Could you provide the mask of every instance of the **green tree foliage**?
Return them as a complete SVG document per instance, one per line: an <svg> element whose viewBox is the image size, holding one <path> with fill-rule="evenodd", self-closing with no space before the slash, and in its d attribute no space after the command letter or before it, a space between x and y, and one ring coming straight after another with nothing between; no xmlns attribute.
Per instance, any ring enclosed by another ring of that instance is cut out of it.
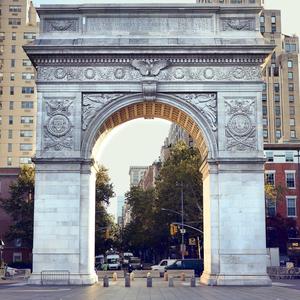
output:
<svg viewBox="0 0 300 300"><path fill-rule="evenodd" d="M32 248L33 236L33 221L34 199L34 175L35 173L34 168L27 166L22 167L19 175L16 181L10 185L10 199L1 199L0 202L1 207L5 210L7 214L11 216L13 223L10 227L6 237L10 241L19 238L22 240L22 244Z"/></svg>
<svg viewBox="0 0 300 300"><path fill-rule="evenodd" d="M126 194L126 201L130 204L132 211L132 220L130 224L125 227L123 235L123 245L124 249L129 248L136 252L141 250L144 255L144 259L151 257L158 259L169 255L168 251L170 247L174 242L174 238L170 238L169 225L173 222L181 222L181 216L168 210L181 211L181 189L183 189L184 209L184 222L189 223L193 226L202 229L202 180L199 170L201 163L201 159L198 149L188 148L184 142L180 142L172 147L170 156L163 165L160 170L155 189L151 189L144 191L139 187L131 187L130 191Z"/></svg>

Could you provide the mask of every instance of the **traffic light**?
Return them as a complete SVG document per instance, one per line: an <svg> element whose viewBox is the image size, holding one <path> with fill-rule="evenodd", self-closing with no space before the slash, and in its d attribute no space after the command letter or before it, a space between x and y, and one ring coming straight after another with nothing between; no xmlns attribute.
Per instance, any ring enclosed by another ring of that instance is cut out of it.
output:
<svg viewBox="0 0 300 300"><path fill-rule="evenodd" d="M170 224L170 234L173 236L177 234L178 230L178 229L177 225L173 224Z"/></svg>

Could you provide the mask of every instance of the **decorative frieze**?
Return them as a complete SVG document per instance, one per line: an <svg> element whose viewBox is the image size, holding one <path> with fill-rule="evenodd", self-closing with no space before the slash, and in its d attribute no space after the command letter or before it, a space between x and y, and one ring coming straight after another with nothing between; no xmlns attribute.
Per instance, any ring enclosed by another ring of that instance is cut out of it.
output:
<svg viewBox="0 0 300 300"><path fill-rule="evenodd" d="M256 98L233 98L231 99L225 100L225 104L226 112L225 116L226 120L225 124L226 150L231 151L248 151L257 149L257 140L256 107Z"/></svg>
<svg viewBox="0 0 300 300"><path fill-rule="evenodd" d="M77 32L79 29L79 20L77 19L73 19L69 18L65 19L58 19L52 18L54 19L45 19L44 22L44 32Z"/></svg>
<svg viewBox="0 0 300 300"><path fill-rule="evenodd" d="M44 150L50 150L59 151L65 148L72 149L73 145L73 126L71 120L71 109L73 101L69 99L50 99L46 101L46 114L47 116L44 125L44 135L43 146Z"/></svg>
<svg viewBox="0 0 300 300"><path fill-rule="evenodd" d="M175 96L188 102L197 107L201 114L203 115L210 125L213 131L217 131L217 94L215 93L201 93L197 94L175 94Z"/></svg>
<svg viewBox="0 0 300 300"><path fill-rule="evenodd" d="M106 104L110 102L123 96L122 94L111 94L105 93L107 94L96 93L98 94L85 94L83 95L82 104L82 130L86 130L89 124L99 110Z"/></svg>
<svg viewBox="0 0 300 300"><path fill-rule="evenodd" d="M255 18L240 18L232 17L230 18L221 18L221 27L223 31L255 31Z"/></svg>
<svg viewBox="0 0 300 300"><path fill-rule="evenodd" d="M164 60L156 64L150 64L133 63L135 66L128 65L120 66L85 67L81 66L77 67L66 67L62 66L58 67L38 67L38 81L77 81L138 81L143 80L146 75L147 74L161 81L244 81L261 81L261 68L258 66L251 66L214 67L178 66L168 66Z"/></svg>
<svg viewBox="0 0 300 300"><path fill-rule="evenodd" d="M146 60L146 61L134 59L131 63L132 66L139 71L142 76L157 76L160 72L161 70L166 68L169 66L169 62L166 60L162 60L154 61Z"/></svg>

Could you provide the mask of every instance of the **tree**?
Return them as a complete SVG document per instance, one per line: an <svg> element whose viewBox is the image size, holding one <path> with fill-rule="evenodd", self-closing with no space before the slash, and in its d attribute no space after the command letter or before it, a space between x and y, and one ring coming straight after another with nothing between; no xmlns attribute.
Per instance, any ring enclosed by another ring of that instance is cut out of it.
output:
<svg viewBox="0 0 300 300"><path fill-rule="evenodd" d="M6 238L10 241L17 239L22 239L22 245L32 248L33 238L33 222L34 200L34 179L35 171L33 167L27 166L23 166L21 170L16 182L12 183L10 186L10 199L0 199L0 206L5 210L7 214L11 216L13 223L9 228Z"/></svg>

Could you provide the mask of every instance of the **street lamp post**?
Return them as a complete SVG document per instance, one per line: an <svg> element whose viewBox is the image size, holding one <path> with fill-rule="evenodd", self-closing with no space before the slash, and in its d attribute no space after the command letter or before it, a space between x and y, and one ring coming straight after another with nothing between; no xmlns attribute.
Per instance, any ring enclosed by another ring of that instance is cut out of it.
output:
<svg viewBox="0 0 300 300"><path fill-rule="evenodd" d="M0 240L0 269L2 267L3 263L3 250L5 245L3 241L4 240Z"/></svg>
<svg viewBox="0 0 300 300"><path fill-rule="evenodd" d="M183 209L184 211L183 200L183 183L181 183L181 231L180 229L181 233L181 237L182 235L181 242L181 256L183 260L184 258L185 247L184 240L184 236L185 230L183 225L184 223L184 214Z"/></svg>

